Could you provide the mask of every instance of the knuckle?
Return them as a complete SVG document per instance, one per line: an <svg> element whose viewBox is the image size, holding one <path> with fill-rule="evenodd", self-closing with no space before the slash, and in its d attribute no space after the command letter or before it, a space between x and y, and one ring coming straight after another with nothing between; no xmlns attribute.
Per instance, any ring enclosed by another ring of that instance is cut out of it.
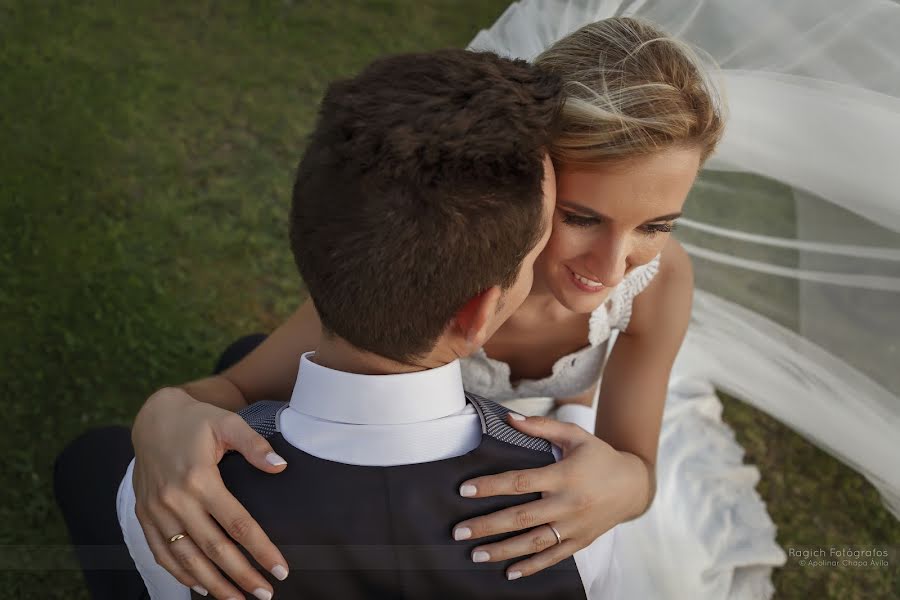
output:
<svg viewBox="0 0 900 600"><path fill-rule="evenodd" d="M535 416L529 418L535 425L540 426L546 426L552 420L545 416Z"/></svg>
<svg viewBox="0 0 900 600"><path fill-rule="evenodd" d="M226 415L223 415L218 423L218 429L232 433L241 432L246 428L250 428L245 419L236 413L230 413Z"/></svg>
<svg viewBox="0 0 900 600"><path fill-rule="evenodd" d="M199 558L193 553L183 548L179 548L171 551L179 566L186 571L193 572L199 565Z"/></svg>
<svg viewBox="0 0 900 600"><path fill-rule="evenodd" d="M234 539L239 541L247 538L252 530L253 525L251 519L245 516L239 516L233 518L229 521L227 530L229 535Z"/></svg>
<svg viewBox="0 0 900 600"><path fill-rule="evenodd" d="M165 484L158 490L157 498L160 505L171 510L173 509L178 505L180 497L180 491L174 486L170 484Z"/></svg>
<svg viewBox="0 0 900 600"><path fill-rule="evenodd" d="M520 510L515 513L514 520L519 529L529 528L533 526L535 521L534 515L530 512L526 510Z"/></svg>
<svg viewBox="0 0 900 600"><path fill-rule="evenodd" d="M531 487L531 483L530 478L527 474L523 472L515 475L513 482L513 486L516 492L524 493L530 491Z"/></svg>
<svg viewBox="0 0 900 600"><path fill-rule="evenodd" d="M574 507L576 511L583 511L588 509L592 507L594 500L591 494L585 493L578 493L573 497L572 502Z"/></svg>
<svg viewBox="0 0 900 600"><path fill-rule="evenodd" d="M229 412L228 414L224 414L220 417L219 422L222 426L227 428L234 427L239 427L247 422L241 416L233 412Z"/></svg>
<svg viewBox="0 0 900 600"><path fill-rule="evenodd" d="M205 489L205 481L207 476L207 472L205 469L197 467L191 467L186 473L184 477L184 487L197 495Z"/></svg>
<svg viewBox="0 0 900 600"><path fill-rule="evenodd" d="M224 556L224 544L221 540L211 539L203 542L203 551L212 562L220 563Z"/></svg>
<svg viewBox="0 0 900 600"><path fill-rule="evenodd" d="M540 552L548 546L548 542L544 536L540 535L534 535L531 539L531 547L534 552Z"/></svg>

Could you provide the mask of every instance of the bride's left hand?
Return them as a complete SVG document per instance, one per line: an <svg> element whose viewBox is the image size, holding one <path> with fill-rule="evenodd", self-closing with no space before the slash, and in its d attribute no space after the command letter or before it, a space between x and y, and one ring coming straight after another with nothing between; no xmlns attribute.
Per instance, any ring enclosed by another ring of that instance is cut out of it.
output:
<svg viewBox="0 0 900 600"><path fill-rule="evenodd" d="M560 422L548 417L530 417L524 420L516 420L510 417L507 422L521 432L546 439L562 449L562 460L546 467L508 472L466 480L460 487L461 495L478 498L541 492L541 499L461 522L453 530L454 540L477 539L497 534L527 530L502 541L473 548L472 557L475 562L496 562L529 555L527 559L513 564L506 570L508 579L529 576L568 558L616 525L641 513L650 498L650 478L647 465L635 455L619 451L575 424ZM558 544L556 536L548 524L556 528L562 541ZM473 491L465 486L475 486Z"/></svg>

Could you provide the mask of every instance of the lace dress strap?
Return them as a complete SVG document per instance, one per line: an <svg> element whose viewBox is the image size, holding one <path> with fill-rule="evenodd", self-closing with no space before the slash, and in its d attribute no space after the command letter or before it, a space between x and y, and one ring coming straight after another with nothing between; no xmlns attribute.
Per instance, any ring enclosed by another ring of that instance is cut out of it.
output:
<svg viewBox="0 0 900 600"><path fill-rule="evenodd" d="M659 270L660 257L658 254L652 261L636 268L614 289L607 300L591 314L589 325L589 341L592 346L597 346L607 341L610 337L613 329L624 331L627 327L631 317L634 298L648 286Z"/></svg>

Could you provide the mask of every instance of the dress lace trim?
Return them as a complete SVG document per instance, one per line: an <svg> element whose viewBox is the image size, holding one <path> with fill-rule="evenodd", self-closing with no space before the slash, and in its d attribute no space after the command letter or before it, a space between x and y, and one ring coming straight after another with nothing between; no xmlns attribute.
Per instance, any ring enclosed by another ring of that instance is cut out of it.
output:
<svg viewBox="0 0 900 600"><path fill-rule="evenodd" d="M653 260L646 264L636 268L628 274L623 282L613 290L609 298L592 313L589 322L589 341L592 346L597 346L607 341L610 337L613 329L624 331L627 327L631 317L634 298L648 286L659 270L660 258L658 254Z"/></svg>

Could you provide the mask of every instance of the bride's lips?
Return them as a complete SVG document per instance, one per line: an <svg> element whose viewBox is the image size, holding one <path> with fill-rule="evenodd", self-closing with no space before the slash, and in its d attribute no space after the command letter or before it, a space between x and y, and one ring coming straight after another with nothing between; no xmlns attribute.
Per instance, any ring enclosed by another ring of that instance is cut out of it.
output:
<svg viewBox="0 0 900 600"><path fill-rule="evenodd" d="M576 275L574 271L566 267L568 272L570 281L572 282L575 287L584 292L589 293L596 293L604 291L606 287L602 285L596 286L590 286L580 281Z"/></svg>

